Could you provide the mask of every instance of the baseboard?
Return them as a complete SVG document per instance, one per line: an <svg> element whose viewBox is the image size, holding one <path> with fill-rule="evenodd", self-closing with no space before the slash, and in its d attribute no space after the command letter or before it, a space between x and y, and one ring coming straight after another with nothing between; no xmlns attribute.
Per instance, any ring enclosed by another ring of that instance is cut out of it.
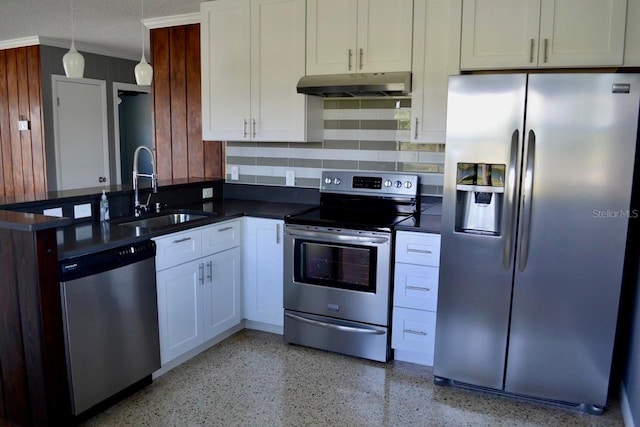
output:
<svg viewBox="0 0 640 427"><path fill-rule="evenodd" d="M621 408L624 424L627 427L635 427L636 425L633 418L633 414L631 409L629 400L625 389L624 382L621 382L620 387Z"/></svg>
<svg viewBox="0 0 640 427"><path fill-rule="evenodd" d="M245 319L244 322L245 328L255 330L272 333L276 334L283 335L283 325L277 325L256 321L249 320Z"/></svg>
<svg viewBox="0 0 640 427"><path fill-rule="evenodd" d="M433 354L398 349L394 349L394 360L408 362L428 366L433 366Z"/></svg>
<svg viewBox="0 0 640 427"><path fill-rule="evenodd" d="M172 360L153 373L152 376L153 380L154 380L202 352L208 349L245 328L244 322L242 322L226 331L220 334L208 341Z"/></svg>

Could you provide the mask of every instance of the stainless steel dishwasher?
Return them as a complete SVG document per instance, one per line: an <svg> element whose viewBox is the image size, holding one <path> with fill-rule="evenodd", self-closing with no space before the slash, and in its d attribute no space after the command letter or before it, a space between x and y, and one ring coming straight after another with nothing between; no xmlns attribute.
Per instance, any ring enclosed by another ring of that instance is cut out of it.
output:
<svg viewBox="0 0 640 427"><path fill-rule="evenodd" d="M138 382L150 377L151 373L160 368L160 356L155 272L155 243L151 240L60 261L60 278L67 364L73 414L78 415L117 393Z"/></svg>

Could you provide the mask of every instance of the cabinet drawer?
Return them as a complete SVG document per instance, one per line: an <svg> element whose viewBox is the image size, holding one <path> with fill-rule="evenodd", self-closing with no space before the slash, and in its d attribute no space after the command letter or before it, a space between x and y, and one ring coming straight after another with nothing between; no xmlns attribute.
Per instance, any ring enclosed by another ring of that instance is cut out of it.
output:
<svg viewBox="0 0 640 427"><path fill-rule="evenodd" d="M440 235L423 233L398 231L396 234L396 247L395 252L396 262L422 265L438 267L440 255Z"/></svg>
<svg viewBox="0 0 640 427"><path fill-rule="evenodd" d="M202 234L202 256L206 256L239 246L240 242L240 224L239 220L233 220L201 228Z"/></svg>
<svg viewBox="0 0 640 427"><path fill-rule="evenodd" d="M434 354L435 336L436 313L432 312L395 307L393 309L392 334L392 348L399 350L404 350L432 355Z"/></svg>
<svg viewBox="0 0 640 427"><path fill-rule="evenodd" d="M395 265L394 284L394 301L392 305L402 307L422 310L437 311L437 306L438 282L439 269L435 267L396 263Z"/></svg>
<svg viewBox="0 0 640 427"><path fill-rule="evenodd" d="M152 239L156 242L156 270L159 271L201 257L202 245L201 232L198 230L188 230L190 231L176 233Z"/></svg>

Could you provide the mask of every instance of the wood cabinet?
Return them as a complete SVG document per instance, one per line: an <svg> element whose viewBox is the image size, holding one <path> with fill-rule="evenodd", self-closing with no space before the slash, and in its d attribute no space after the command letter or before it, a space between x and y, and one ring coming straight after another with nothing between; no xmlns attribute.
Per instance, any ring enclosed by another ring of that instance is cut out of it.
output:
<svg viewBox="0 0 640 427"><path fill-rule="evenodd" d="M392 321L392 346L395 351L395 359L432 366L434 354L437 302L440 246L440 235L415 232L397 231L395 239L394 291Z"/></svg>
<svg viewBox="0 0 640 427"><path fill-rule="evenodd" d="M462 0L415 0L414 5L412 86L411 123L411 142L444 143L446 134L446 116L448 89L448 76L459 74L460 64L460 41Z"/></svg>
<svg viewBox="0 0 640 427"><path fill-rule="evenodd" d="M413 0L307 0L307 56L306 75L407 71L411 69Z"/></svg>
<svg viewBox="0 0 640 427"><path fill-rule="evenodd" d="M162 366L213 338L241 322L240 277L240 220L233 220L155 238L157 249L156 262L158 294L158 315Z"/></svg>
<svg viewBox="0 0 640 427"><path fill-rule="evenodd" d="M244 217L243 229L242 256L244 316L247 321L247 326L256 329L281 333L284 323L283 294L283 238L284 222L280 220L260 218Z"/></svg>
<svg viewBox="0 0 640 427"><path fill-rule="evenodd" d="M203 138L239 141L297 141L318 140L322 139L322 99L296 93L297 82L305 73L305 0L219 0L201 4L202 109Z"/></svg>
<svg viewBox="0 0 640 427"><path fill-rule="evenodd" d="M461 69L531 68L540 67L580 67L622 65L623 57L627 0L470 0L463 3L461 55Z"/></svg>

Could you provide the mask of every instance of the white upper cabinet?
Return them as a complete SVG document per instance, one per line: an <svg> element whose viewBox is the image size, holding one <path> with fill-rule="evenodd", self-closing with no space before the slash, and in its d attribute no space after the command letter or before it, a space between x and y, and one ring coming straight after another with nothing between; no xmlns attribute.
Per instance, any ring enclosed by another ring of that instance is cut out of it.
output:
<svg viewBox="0 0 640 427"><path fill-rule="evenodd" d="M623 58L627 1L623 0L465 0L463 4L461 55L461 69L531 68L536 67L577 67L621 65Z"/></svg>
<svg viewBox="0 0 640 427"><path fill-rule="evenodd" d="M459 74L460 41L462 0L414 0L414 28L412 77L411 142L445 143L447 96L448 92L448 76Z"/></svg>
<svg viewBox="0 0 640 427"><path fill-rule="evenodd" d="M626 25L625 48L623 65L626 66L640 67L640 0L628 0L627 21Z"/></svg>
<svg viewBox="0 0 640 427"><path fill-rule="evenodd" d="M202 112L203 139L210 140L255 141L295 141L320 140L322 136L322 102L320 98L303 95L296 92L297 81L305 74L305 0L218 0L201 4L202 94Z"/></svg>
<svg viewBox="0 0 640 427"><path fill-rule="evenodd" d="M406 71L411 70L413 0L307 0L307 60L306 75L313 75Z"/></svg>

